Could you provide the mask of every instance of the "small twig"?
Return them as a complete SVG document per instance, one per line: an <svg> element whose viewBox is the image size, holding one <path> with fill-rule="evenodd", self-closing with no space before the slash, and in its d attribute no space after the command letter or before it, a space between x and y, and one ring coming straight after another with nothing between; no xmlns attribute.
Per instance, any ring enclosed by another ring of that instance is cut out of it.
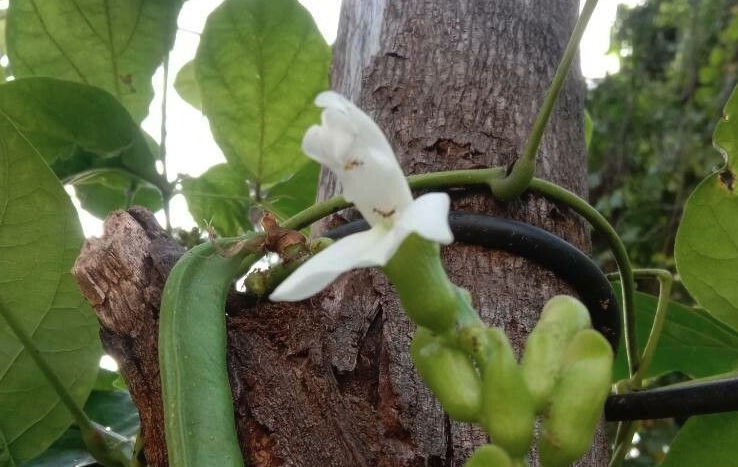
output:
<svg viewBox="0 0 738 467"><path fill-rule="evenodd" d="M249 233L241 237L228 239L218 239L214 229L209 223L207 226L208 235L208 239L217 253L222 257L227 258L231 258L245 251L253 253L258 253L263 252L266 242L266 238L264 234Z"/></svg>
<svg viewBox="0 0 738 467"><path fill-rule="evenodd" d="M124 209L127 209L131 207L137 191L138 189L138 184L135 180L131 180L126 190L125 194L125 198Z"/></svg>
<svg viewBox="0 0 738 467"><path fill-rule="evenodd" d="M166 144L167 134L167 130L166 126L168 87L169 65L169 53L167 53L163 62L163 84L162 97L161 116L160 139L160 161L162 165L162 177L168 184L167 167L166 161L167 153L167 148ZM170 208L169 204L171 200L171 194L167 193L162 193L163 199L163 205L165 216L165 228L168 233L171 233L171 229Z"/></svg>

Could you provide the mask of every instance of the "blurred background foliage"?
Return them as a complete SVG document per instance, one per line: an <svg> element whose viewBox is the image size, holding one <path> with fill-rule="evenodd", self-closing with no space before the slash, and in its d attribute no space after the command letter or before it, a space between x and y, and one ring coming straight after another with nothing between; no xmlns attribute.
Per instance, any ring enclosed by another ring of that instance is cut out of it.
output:
<svg viewBox="0 0 738 467"><path fill-rule="evenodd" d="M640 267L666 267L675 272L673 253L675 235L686 199L706 174L723 164L721 156L712 146L712 132L738 76L738 0L648 0L639 6L628 8L621 5L611 35L611 53L619 57L620 71L591 84L586 106L593 122L593 132L589 147L590 200L613 224L625 242L634 264ZM662 461L670 443L684 420L655 420L641 423L633 448L624 463L625 467L652 467ZM595 253L602 263L609 261L606 244L594 237ZM676 288L675 298L688 302L688 295ZM677 374L666 377L680 379Z"/></svg>
<svg viewBox="0 0 738 467"><path fill-rule="evenodd" d="M627 246L634 264L640 267L667 267L674 271L673 249L675 236L684 203L688 196L705 175L723 163L721 156L711 145L712 132L738 76L738 0L649 0L633 8L620 7L612 33L611 52L620 58L620 71L594 83L587 96L587 108L593 122L593 133L589 148L590 197L592 202L613 224ZM596 254L604 261L607 247L595 239Z"/></svg>

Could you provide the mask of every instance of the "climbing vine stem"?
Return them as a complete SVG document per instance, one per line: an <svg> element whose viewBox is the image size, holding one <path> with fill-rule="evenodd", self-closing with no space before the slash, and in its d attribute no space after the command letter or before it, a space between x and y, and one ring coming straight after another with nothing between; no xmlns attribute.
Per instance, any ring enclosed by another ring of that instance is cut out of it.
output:
<svg viewBox="0 0 738 467"><path fill-rule="evenodd" d="M539 193L549 199L566 205L586 220L599 232L604 236L614 256L621 279L621 290L623 297L623 316L626 352L631 377L638 371L640 356L637 343L634 303L633 295L635 290L633 272L626 248L610 223L591 205L575 194L557 185L534 177L529 186L529 190ZM408 177L409 186L414 190L448 188L462 186L487 185L505 175L505 169L500 167L483 169L463 170L438 172L414 175ZM297 214L283 223L282 227L295 230L302 229L324 217L351 206L342 196L337 196L314 205Z"/></svg>
<svg viewBox="0 0 738 467"><path fill-rule="evenodd" d="M579 48L579 44L591 16L596 6L598 0L586 0L555 74L544 101L539 111L525 146L523 153L513 166L509 174L503 178L496 179L491 182L491 190L498 198L509 200L516 198L528 187L534 175L537 154L547 125L574 58Z"/></svg>
<svg viewBox="0 0 738 467"><path fill-rule="evenodd" d="M653 323L641 360L636 372L632 374L625 386L619 385L623 390L628 392L634 389L642 389L643 381L652 361L663 327L669 302L673 281L673 277L670 271L659 269L634 269L633 274L636 279L647 278L656 278L659 283L659 295ZM628 421L618 423L613 454L609 467L616 467L621 464L632 443L632 440L638 425L637 421ZM620 274L609 274L610 279L621 280Z"/></svg>

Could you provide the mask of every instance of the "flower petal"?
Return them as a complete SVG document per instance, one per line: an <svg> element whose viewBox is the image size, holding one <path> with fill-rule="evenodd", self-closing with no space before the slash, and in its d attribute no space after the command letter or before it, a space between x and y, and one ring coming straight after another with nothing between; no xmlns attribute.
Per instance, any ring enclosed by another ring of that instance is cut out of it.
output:
<svg viewBox="0 0 738 467"><path fill-rule="evenodd" d="M414 232L429 240L444 244L449 244L453 242L453 236L448 221L448 217L450 205L450 199L447 193L434 192L426 194L417 198L406 210L402 212L397 220L396 228L410 232Z"/></svg>
<svg viewBox="0 0 738 467"><path fill-rule="evenodd" d="M344 115L332 110L325 110L322 115L322 126L314 125L310 127L303 138L302 149L308 156L320 163L327 166L334 172L342 170L345 165L345 154L350 153L357 138L355 126Z"/></svg>
<svg viewBox="0 0 738 467"><path fill-rule="evenodd" d="M340 94L333 91L324 91L317 96L315 100L315 104L328 110L332 110L340 112L353 122L355 129L361 140L361 144L375 151L377 156L397 162L392 149L384 134L374 120L353 103Z"/></svg>
<svg viewBox="0 0 738 467"><path fill-rule="evenodd" d="M342 172L337 175L342 184L344 197L355 205L369 224L373 226L381 224L387 226L391 226L397 218L400 212L404 211L412 202L412 195L404 175L398 166L389 166L376 160L370 156L365 158L366 162L360 166Z"/></svg>
<svg viewBox="0 0 738 467"><path fill-rule="evenodd" d="M350 102L341 94L331 90L327 90L318 94L315 99L315 105L322 108L333 108L341 111L347 114L350 112L350 107L346 104Z"/></svg>
<svg viewBox="0 0 738 467"><path fill-rule="evenodd" d="M298 301L309 297L319 292L335 280L340 274L356 268L385 265L397 250L406 236L397 235L397 231L391 231L380 226L366 231L350 235L336 242L307 261L283 281L270 296L271 301Z"/></svg>
<svg viewBox="0 0 738 467"><path fill-rule="evenodd" d="M331 91L327 91L317 95L316 104L323 107L321 126L311 127L306 134L303 143L303 149L309 156L325 165L335 173L343 188L344 197L355 204L364 217L372 226L379 225L391 226L397 218L399 213L405 210L412 201L412 196L400 166L387 140L381 130L373 120L352 103L339 94Z"/></svg>

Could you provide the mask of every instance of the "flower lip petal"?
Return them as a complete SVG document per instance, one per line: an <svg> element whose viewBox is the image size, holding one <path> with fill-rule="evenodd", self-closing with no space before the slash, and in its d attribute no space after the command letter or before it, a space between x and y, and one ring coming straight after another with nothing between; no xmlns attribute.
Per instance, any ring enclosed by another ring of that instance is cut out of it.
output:
<svg viewBox="0 0 738 467"><path fill-rule="evenodd" d="M343 273L356 268L385 265L397 250L407 234L403 236L398 236L396 231L391 231L379 226L369 230L350 235L336 242L307 261L283 281L270 296L271 301L299 301L314 295L326 287Z"/></svg>
<svg viewBox="0 0 738 467"><path fill-rule="evenodd" d="M397 228L416 233L429 240L444 244L449 244L453 242L453 236L448 221L448 217L450 206L450 199L447 193L439 192L433 192L421 196L416 199L402 212L397 220Z"/></svg>

